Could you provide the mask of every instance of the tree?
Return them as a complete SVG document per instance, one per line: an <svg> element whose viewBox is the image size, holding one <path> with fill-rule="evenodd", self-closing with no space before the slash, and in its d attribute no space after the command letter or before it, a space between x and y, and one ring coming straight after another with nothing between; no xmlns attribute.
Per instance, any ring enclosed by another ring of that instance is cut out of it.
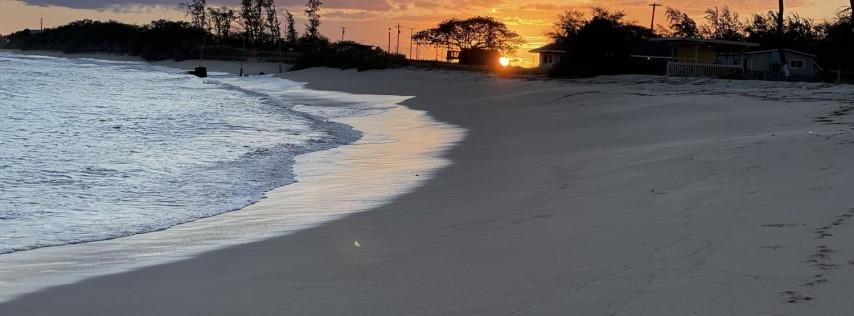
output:
<svg viewBox="0 0 854 316"><path fill-rule="evenodd" d="M715 7L707 10L705 17L708 22L708 25L702 27L702 34L708 38L724 40L742 40L744 37L742 32L745 28L743 23L736 12L732 11L726 6L721 8Z"/></svg>
<svg viewBox="0 0 854 316"><path fill-rule="evenodd" d="M236 18L235 11L226 7L222 7L220 8L209 8L208 11L210 27L220 39L224 39L229 38L233 24Z"/></svg>
<svg viewBox="0 0 854 316"><path fill-rule="evenodd" d="M558 15L558 20L555 22L553 31L547 33L546 35L556 42L560 42L573 37L577 35L579 31L587 22L582 12L574 9L569 9Z"/></svg>
<svg viewBox="0 0 854 316"><path fill-rule="evenodd" d="M850 2L850 6L849 8L850 14L849 18L852 23L854 23L854 0L849 0Z"/></svg>
<svg viewBox="0 0 854 316"><path fill-rule="evenodd" d="M308 0L304 11L307 17L308 22L307 22L304 36L308 39L320 39L321 37L319 33L319 27L321 23L319 14L320 8L323 3L319 0Z"/></svg>
<svg viewBox="0 0 854 316"><path fill-rule="evenodd" d="M189 0L181 4L186 10L186 15L191 17L191 26L201 29L207 29L206 4L206 0Z"/></svg>
<svg viewBox="0 0 854 316"><path fill-rule="evenodd" d="M243 26L245 39L249 42L253 44L257 42L261 35L263 27L263 18L261 14L260 5L257 3L261 0L241 0L240 15Z"/></svg>
<svg viewBox="0 0 854 316"><path fill-rule="evenodd" d="M292 14L287 10L285 10L286 20L286 39L285 37L286 42L292 45L296 44L298 35L295 29L295 20Z"/></svg>
<svg viewBox="0 0 854 316"><path fill-rule="evenodd" d="M415 35L415 39L420 43L425 44L431 44L439 46L453 47L460 50L471 49L483 49L490 50L494 49L506 53L513 53L523 42L520 35L508 28L505 24L490 17L473 17L465 20L453 19L446 20L442 22L435 28L422 31Z"/></svg>
<svg viewBox="0 0 854 316"><path fill-rule="evenodd" d="M670 29L670 35L676 37L694 38L699 37L699 30L695 21L686 14L676 9L667 6L665 14L669 23Z"/></svg>
<svg viewBox="0 0 854 316"><path fill-rule="evenodd" d="M819 26L812 20L795 14L789 15L785 20L782 40L777 33L777 12L773 11L769 11L763 14L754 14L749 25L746 26L745 30L748 41L759 43L763 48L770 49L775 49L779 47L781 39L786 47L801 50L805 50L809 51L821 38L820 34L821 30Z"/></svg>
<svg viewBox="0 0 854 316"><path fill-rule="evenodd" d="M270 33L271 41L275 44L279 44L281 41L281 26L278 19L278 14L273 0L262 0L262 6L266 13L266 27Z"/></svg>
<svg viewBox="0 0 854 316"><path fill-rule="evenodd" d="M630 55L629 50L631 43L647 39L653 35L649 28L631 24L624 21L625 13L618 11L613 12L602 8L594 8L590 19L581 21L579 29L569 28L570 32L565 32L561 35L554 38L556 43L561 43L569 47L569 53L549 74L561 76L588 76L600 74L615 74L626 70L629 66ZM559 21L557 25L574 25L574 21L568 24ZM577 14L571 14L572 20ZM560 17L568 16L565 14Z"/></svg>
<svg viewBox="0 0 854 316"><path fill-rule="evenodd" d="M817 27L820 31L820 35L818 43L814 46L818 49L819 63L827 69L842 70L854 70L854 59L851 58L851 52L854 51L854 20L852 20L847 12L841 12L834 20L823 23Z"/></svg>

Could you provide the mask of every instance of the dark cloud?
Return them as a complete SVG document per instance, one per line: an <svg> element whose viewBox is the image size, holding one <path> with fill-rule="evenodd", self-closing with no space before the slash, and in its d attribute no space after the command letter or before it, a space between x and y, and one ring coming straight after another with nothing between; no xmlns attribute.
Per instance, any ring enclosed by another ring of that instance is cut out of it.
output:
<svg viewBox="0 0 854 316"><path fill-rule="evenodd" d="M449 10L458 11L495 6L505 4L507 0L324 0L323 9L341 9L371 11L405 11L413 8L431 10ZM163 7L177 7L182 2L188 0L17 0L29 5L44 6L55 6L79 9L108 9L121 10L125 8L134 8L158 6ZM305 4L305 0L276 0L276 5L281 8L292 7L300 7ZM208 0L208 4L212 6L237 6L240 0Z"/></svg>
<svg viewBox="0 0 854 316"><path fill-rule="evenodd" d="M173 6L177 7L179 3L186 0L18 0L24 3L31 5L42 6L56 6L80 9L105 9L127 7L152 6ZM337 9L356 9L378 11L385 11L393 9L395 7L386 0L324 0L324 8ZM300 6L306 3L304 0L279 0L275 2L279 7ZM239 0L208 0L209 5L227 5L232 6L237 4Z"/></svg>
<svg viewBox="0 0 854 316"><path fill-rule="evenodd" d="M171 0L18 0L26 4L38 6L55 6L79 9L102 9L122 7L155 6L178 6L177 1Z"/></svg>

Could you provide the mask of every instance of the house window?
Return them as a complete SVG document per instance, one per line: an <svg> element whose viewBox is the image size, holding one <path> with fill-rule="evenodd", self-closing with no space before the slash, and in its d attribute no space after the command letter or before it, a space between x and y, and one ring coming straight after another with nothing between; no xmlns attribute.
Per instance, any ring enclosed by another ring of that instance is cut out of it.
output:
<svg viewBox="0 0 854 316"><path fill-rule="evenodd" d="M790 67L793 69L803 69L804 67L804 60L800 59L792 59L790 62Z"/></svg>

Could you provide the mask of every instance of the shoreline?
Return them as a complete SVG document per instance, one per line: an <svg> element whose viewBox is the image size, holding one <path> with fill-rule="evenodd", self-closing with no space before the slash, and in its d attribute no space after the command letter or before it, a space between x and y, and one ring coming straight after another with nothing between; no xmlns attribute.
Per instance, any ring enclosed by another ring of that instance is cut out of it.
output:
<svg viewBox="0 0 854 316"><path fill-rule="evenodd" d="M285 235L381 204L429 179L434 169L449 163L438 157L444 149L460 139L462 131L434 120L423 112L412 110L397 104L408 97L355 95L332 91L316 91L303 88L298 82L295 88L291 81L279 83L271 81L281 79L253 77L273 87L288 87L280 91L251 90L255 93L271 93L269 97L286 97L287 102L295 104L294 111L350 126L362 133L362 137L354 142L329 149L297 155L293 166L296 182L266 191L261 200L241 208L175 225L165 229L108 239L29 249L0 255L0 277L0 302L48 287L72 283L102 275L118 273L189 258L208 251ZM339 192L336 197L320 198L317 194L342 191L345 187L336 187L335 181L359 176L361 186L348 192ZM394 170L367 170L364 165L378 162L378 154L406 151L395 160L384 157L379 159L390 166L397 166ZM323 108L342 110L361 108L361 115L324 113ZM71 57L113 61L138 61L131 59L108 59L97 54ZM416 132L434 137L430 142L415 142L412 133ZM176 71L175 65L156 64ZM228 229L230 233L222 234L221 229ZM421 174L413 179L410 174ZM392 178L394 186L387 185ZM67 57L60 54L50 57Z"/></svg>
<svg viewBox="0 0 854 316"><path fill-rule="evenodd" d="M470 131L464 140L441 157L454 162L420 187L380 207L285 236L205 253L195 258L48 289L0 305L0 313L31 315L58 313L77 315L369 314L374 315L425 314L613 315L758 314L829 314L854 308L846 280L854 276L854 221L848 220L854 201L848 199L854 167L847 157L854 156L850 86L702 80L674 82L654 78L610 77L571 81L525 81L458 72L395 70L363 72L315 69L283 74L314 89L416 96L401 104Z"/></svg>

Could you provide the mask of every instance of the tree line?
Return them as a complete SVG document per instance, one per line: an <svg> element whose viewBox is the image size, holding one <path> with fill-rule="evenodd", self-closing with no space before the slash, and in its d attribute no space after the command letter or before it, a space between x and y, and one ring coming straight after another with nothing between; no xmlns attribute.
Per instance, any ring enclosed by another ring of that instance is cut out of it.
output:
<svg viewBox="0 0 854 316"><path fill-rule="evenodd" d="M354 68L362 70L395 67L406 63L406 58L396 54L391 54L370 46L349 42L332 43L320 33L322 0L307 0L303 12L306 17L305 31L300 35L295 28L295 18L289 10L282 10L283 23L273 0L242 0L237 8L219 7L208 7L205 0L190 0L182 4L190 21L176 21L158 20L145 25L134 25L111 21L80 20L65 25L36 32L26 29L0 38L0 47L5 48L29 50L53 50L68 53L80 53L99 52L124 55L139 56L146 60L183 60L200 58L226 60L245 60L251 57L262 60L294 63L293 69L322 66L342 68Z"/></svg>
<svg viewBox="0 0 854 316"><path fill-rule="evenodd" d="M319 13L323 2L319 0L307 0L304 11L307 20L304 33L301 37L295 28L295 17L289 10L283 10L285 28L283 32L279 13L273 0L241 0L238 8L220 7L208 7L205 0L189 0L181 4L191 22L191 26L209 33L216 43L226 43L234 46L238 43L244 46L269 48L285 45L295 49L299 44L324 42L328 40L320 34L319 29L321 22Z"/></svg>

